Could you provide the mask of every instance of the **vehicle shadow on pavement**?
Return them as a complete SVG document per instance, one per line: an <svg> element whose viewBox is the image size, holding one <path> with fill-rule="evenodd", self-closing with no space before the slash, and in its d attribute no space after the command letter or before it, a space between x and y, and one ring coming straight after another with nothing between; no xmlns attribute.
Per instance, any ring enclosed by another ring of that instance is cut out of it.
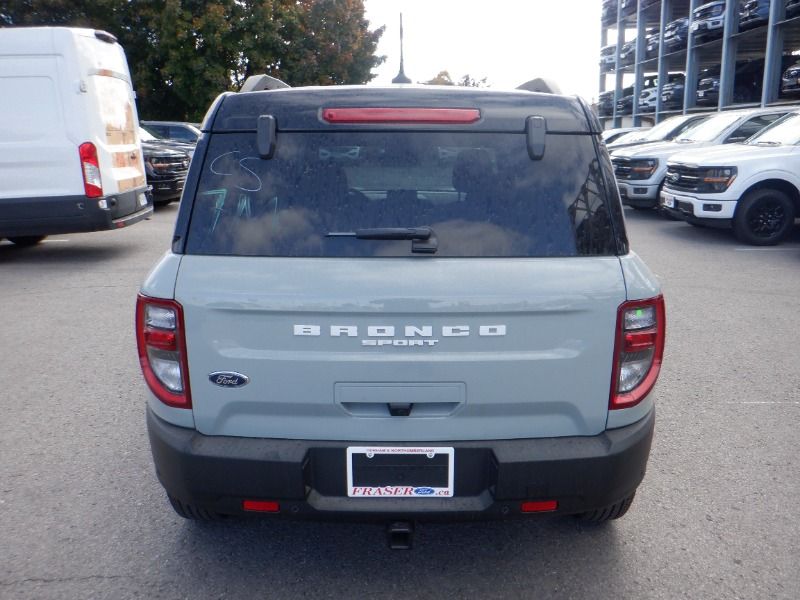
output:
<svg viewBox="0 0 800 600"><path fill-rule="evenodd" d="M656 211L625 210L625 217L628 222L655 223L653 224L663 223L663 232L678 240L721 247L727 246L740 248L747 245L739 241L734 235L731 229L697 226L678 220L672 220ZM800 245L800 226L796 225L794 229L778 247ZM753 248L760 248L755 246L747 246Z"/></svg>
<svg viewBox="0 0 800 600"><path fill-rule="evenodd" d="M67 241L63 242L59 241L66 238L57 238L53 241L45 241L34 247L21 247L8 242L0 242L0 263L6 262L15 265L35 265L45 267L53 265L59 267L85 265L89 263L109 262L128 253L131 249L127 245L119 243L101 245L86 245L79 242Z"/></svg>
<svg viewBox="0 0 800 600"><path fill-rule="evenodd" d="M390 550L386 543L385 524L368 524L238 520L209 524L188 523L175 538L175 548L167 552L177 557L185 553L186 577L195 583L205 579L211 587L200 596L225 591L235 597L238 588L251 594L266 584L274 597L313 596L363 598L379 595L425 596L433 592L450 597L531 597L530 581L540 582L535 597L586 593L580 581L603 581L604 587L615 578L614 567L618 560L618 528L625 522L586 526L568 516L527 520L443 524L423 523L416 528L412 550Z"/></svg>

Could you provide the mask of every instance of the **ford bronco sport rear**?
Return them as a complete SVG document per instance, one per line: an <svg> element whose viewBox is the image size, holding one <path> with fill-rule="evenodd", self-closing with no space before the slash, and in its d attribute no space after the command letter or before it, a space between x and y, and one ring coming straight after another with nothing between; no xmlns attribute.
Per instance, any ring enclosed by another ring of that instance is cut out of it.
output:
<svg viewBox="0 0 800 600"><path fill-rule="evenodd" d="M545 94L425 87L328 87L220 95L208 113L186 185L172 248L146 279L136 305L140 362L151 390L146 417L157 474L178 513L191 519L260 512L302 517L392 519L499 518L538 512L577 514L596 522L624 515L644 475L654 426L653 390L663 354L665 315L658 282L628 246L620 202L598 123L582 100Z"/></svg>

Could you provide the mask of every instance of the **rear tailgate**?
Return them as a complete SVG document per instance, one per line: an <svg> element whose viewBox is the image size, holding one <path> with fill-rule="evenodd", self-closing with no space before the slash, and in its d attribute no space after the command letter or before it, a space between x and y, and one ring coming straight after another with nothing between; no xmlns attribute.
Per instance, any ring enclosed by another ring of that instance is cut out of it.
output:
<svg viewBox="0 0 800 600"><path fill-rule="evenodd" d="M617 308L625 299L625 283L617 257L482 259L393 258L389 259L276 258L184 255L174 294L184 308L191 392L196 426L202 434L295 439L411 441L471 440L594 435L604 430L607 418ZM250 379L241 387L220 387L211 373L236 372Z"/></svg>

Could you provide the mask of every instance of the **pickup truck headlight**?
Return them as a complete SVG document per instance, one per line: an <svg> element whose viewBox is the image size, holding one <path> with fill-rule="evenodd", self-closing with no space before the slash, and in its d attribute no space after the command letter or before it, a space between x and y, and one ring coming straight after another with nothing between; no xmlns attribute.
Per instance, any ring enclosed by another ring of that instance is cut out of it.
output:
<svg viewBox="0 0 800 600"><path fill-rule="evenodd" d="M703 170L700 177L700 183L698 191L709 193L717 193L724 192L731 184L735 179L737 175L737 167L714 167Z"/></svg>
<svg viewBox="0 0 800 600"><path fill-rule="evenodd" d="M642 159L640 160L633 160L630 164L630 179L635 180L646 180L650 178L658 167L658 159Z"/></svg>

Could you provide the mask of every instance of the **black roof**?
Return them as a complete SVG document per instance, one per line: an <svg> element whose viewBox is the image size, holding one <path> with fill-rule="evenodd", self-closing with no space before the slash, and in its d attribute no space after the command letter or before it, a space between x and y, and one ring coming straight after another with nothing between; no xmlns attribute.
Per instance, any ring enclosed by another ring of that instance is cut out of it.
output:
<svg viewBox="0 0 800 600"><path fill-rule="evenodd" d="M548 133L598 133L602 130L583 100L574 97L519 91L503 91L453 86L327 86L323 87L305 87L243 93L228 92L220 95L210 109L202 126L203 131L212 131L216 133L256 130L258 116L270 115L275 118L278 131L385 129L425 129L436 130L451 129L524 133L526 119L530 116L544 116ZM370 107L404 108L478 108L482 117L475 123L464 125L419 124L411 125L383 124L331 124L321 118L322 108Z"/></svg>

